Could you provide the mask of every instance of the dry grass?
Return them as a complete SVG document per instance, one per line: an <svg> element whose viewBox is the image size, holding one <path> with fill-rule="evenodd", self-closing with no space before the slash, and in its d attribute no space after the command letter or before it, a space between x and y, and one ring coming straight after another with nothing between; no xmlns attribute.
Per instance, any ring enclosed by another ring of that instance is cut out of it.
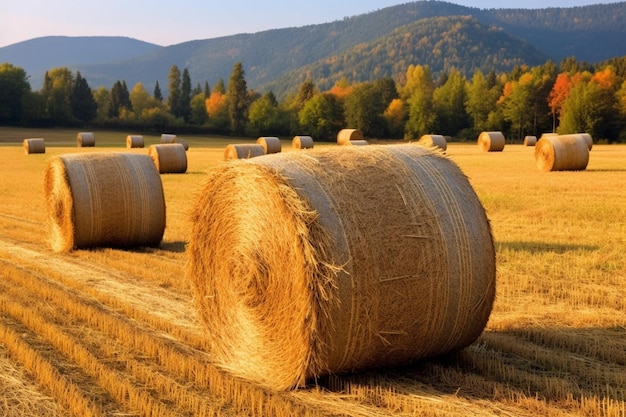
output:
<svg viewBox="0 0 626 417"><path fill-rule="evenodd" d="M626 416L626 250L626 147L594 144L586 171L540 172L536 167L532 147L510 145L497 154L484 154L474 145L448 144L447 155L461 167L475 189L490 218L497 251L497 291L493 312L482 336L462 353L408 366L326 377L294 392L274 393L237 379L213 367L201 350L207 338L193 309L189 285L183 279L190 199L199 192L206 172L221 162L224 147L234 139L190 138L188 174L162 177L169 218L160 249L126 251L114 249L79 250L62 256L46 248L46 214L42 175L48 159L55 155L95 150L76 147L75 131L0 129L0 236L1 304L0 361L5 378L0 403L0 414L9 416L140 415L142 404L156 404L150 412L173 415L213 415L492 416ZM96 149L125 150L125 134L98 131ZM21 144L24 137L46 137L46 154L25 155ZM124 387L134 395L122 397L112 386ZM159 136L145 136L147 145L159 142Z"/></svg>

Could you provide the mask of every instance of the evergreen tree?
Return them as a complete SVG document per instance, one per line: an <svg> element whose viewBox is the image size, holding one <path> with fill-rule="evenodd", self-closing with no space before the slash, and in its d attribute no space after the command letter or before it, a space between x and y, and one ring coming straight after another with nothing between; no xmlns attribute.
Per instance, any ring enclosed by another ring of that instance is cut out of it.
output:
<svg viewBox="0 0 626 417"><path fill-rule="evenodd" d="M168 86L169 88L169 92L167 102L168 107L170 112L176 117L180 117L182 113L180 106L181 100L181 74L179 68L175 65L173 65L170 70L168 77L169 82Z"/></svg>
<svg viewBox="0 0 626 417"><path fill-rule="evenodd" d="M296 111L300 111L304 107L305 103L313 97L316 93L316 88L311 80L305 80L301 85L295 98L294 103L294 107Z"/></svg>
<svg viewBox="0 0 626 417"><path fill-rule="evenodd" d="M128 91L125 81L123 82L118 80L114 84L111 90L109 97L109 101L108 114L109 118L116 118L120 116L122 109L126 109L126 111L132 111L132 105L130 99L130 94Z"/></svg>
<svg viewBox="0 0 626 417"><path fill-rule="evenodd" d="M186 67L183 71L182 76L180 99L179 105L180 115L185 121L189 121L191 110L191 105L190 105L192 94L191 80L188 69Z"/></svg>
<svg viewBox="0 0 626 417"><path fill-rule="evenodd" d="M81 121L90 121L94 119L97 113L98 107L91 90L86 80L81 76L80 72L77 72L70 98L70 100L72 111L72 115L77 119Z"/></svg>
<svg viewBox="0 0 626 417"><path fill-rule="evenodd" d="M156 81L153 93L153 97L159 101L160 102L164 101L163 100L162 92L158 81Z"/></svg>
<svg viewBox="0 0 626 417"><path fill-rule="evenodd" d="M72 119L72 111L70 97L73 87L73 79L71 71L65 67L60 68L55 68L47 72L44 78L44 88L42 91L42 95L45 102L45 112L47 117L58 124L64 124L68 122Z"/></svg>
<svg viewBox="0 0 626 417"><path fill-rule="evenodd" d="M207 80L206 82L205 80L203 92L205 100L206 99L208 99L210 97L211 91Z"/></svg>
<svg viewBox="0 0 626 417"><path fill-rule="evenodd" d="M213 88L213 92L215 92L221 94L226 94L226 89L225 85L224 80L220 78Z"/></svg>
<svg viewBox="0 0 626 417"><path fill-rule="evenodd" d="M234 135L241 135L244 133L245 125L247 118L247 113L249 102L249 98L245 78L245 74L241 62L237 62L234 66L229 80L227 93L229 108L228 106L231 125L231 133Z"/></svg>
<svg viewBox="0 0 626 417"><path fill-rule="evenodd" d="M0 122L15 124L19 122L23 114L23 106L27 96L30 91L30 86L28 82L26 73L22 68L16 67L8 63L0 64Z"/></svg>

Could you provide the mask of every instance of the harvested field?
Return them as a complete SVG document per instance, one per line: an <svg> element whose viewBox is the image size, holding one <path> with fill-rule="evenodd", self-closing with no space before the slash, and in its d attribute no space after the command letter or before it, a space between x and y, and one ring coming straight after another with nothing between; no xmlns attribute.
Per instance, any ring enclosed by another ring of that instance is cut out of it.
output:
<svg viewBox="0 0 626 417"><path fill-rule="evenodd" d="M472 144L448 143L447 154L467 175L489 217L494 236L497 262L496 300L485 330L475 343L456 354L392 368L371 369L352 374L326 376L299 389L275 392L235 377L216 367L206 351L209 338L195 308L191 286L184 278L191 200L200 190L209 169L223 162L224 147L234 139L188 137L188 174L161 176L169 218L160 248L76 250L67 254L54 252L47 246L46 205L43 191L45 163L54 156L95 150L76 147L75 132L0 130L0 390L0 415L5 416L262 416L620 416L626 416L626 195L626 146L594 144L586 171L537 171L533 147L511 145L495 160ZM96 132L99 151L129 151L146 154L146 149L125 149L120 133ZM25 155L21 141L28 136L46 137L46 155ZM146 145L158 143L160 137L146 135Z"/></svg>

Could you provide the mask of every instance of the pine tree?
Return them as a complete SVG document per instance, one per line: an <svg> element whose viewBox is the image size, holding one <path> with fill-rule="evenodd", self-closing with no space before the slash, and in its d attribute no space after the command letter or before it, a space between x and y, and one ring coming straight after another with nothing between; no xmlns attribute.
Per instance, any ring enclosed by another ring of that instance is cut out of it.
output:
<svg viewBox="0 0 626 417"><path fill-rule="evenodd" d="M186 122L190 120L189 119L191 112L191 103L192 93L191 80L188 69L184 68L182 75L182 79L179 102L179 109L180 113L178 116L182 117Z"/></svg>
<svg viewBox="0 0 626 417"><path fill-rule="evenodd" d="M227 96L228 96L229 114L231 125L231 133L234 135L242 135L245 129L245 125L247 118L247 112L249 104L249 98L245 78L245 74L241 62L237 62L234 66L229 80Z"/></svg>
<svg viewBox="0 0 626 417"><path fill-rule="evenodd" d="M163 100L162 92L159 84L158 79L155 84L154 90L153 93L153 97L159 101L160 102L164 101Z"/></svg>
<svg viewBox="0 0 626 417"><path fill-rule="evenodd" d="M89 121L94 119L97 113L98 107L91 90L86 80L81 76L80 72L77 72L72 91L70 96L70 100L72 111L72 115L77 119L81 121Z"/></svg>
<svg viewBox="0 0 626 417"><path fill-rule="evenodd" d="M169 92L167 102L169 110L176 118L181 116L180 102L181 104L181 75L180 71L176 65L173 65L170 70L168 77L169 83Z"/></svg>

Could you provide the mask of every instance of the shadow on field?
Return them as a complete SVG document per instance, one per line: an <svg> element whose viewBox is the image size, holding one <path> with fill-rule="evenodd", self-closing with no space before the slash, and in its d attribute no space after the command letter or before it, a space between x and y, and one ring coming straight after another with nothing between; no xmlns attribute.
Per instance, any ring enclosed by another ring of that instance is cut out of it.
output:
<svg viewBox="0 0 626 417"><path fill-rule="evenodd" d="M167 242L163 241L160 245L160 249L166 251L172 252L181 253L185 252L186 248L186 242L182 241Z"/></svg>
<svg viewBox="0 0 626 417"><path fill-rule="evenodd" d="M573 244L559 243L552 243L525 241L512 241L510 242L496 242L496 247L497 251L507 250L517 252L539 253L552 252L562 254L567 252L580 250L591 251L599 249L599 247L594 245Z"/></svg>

